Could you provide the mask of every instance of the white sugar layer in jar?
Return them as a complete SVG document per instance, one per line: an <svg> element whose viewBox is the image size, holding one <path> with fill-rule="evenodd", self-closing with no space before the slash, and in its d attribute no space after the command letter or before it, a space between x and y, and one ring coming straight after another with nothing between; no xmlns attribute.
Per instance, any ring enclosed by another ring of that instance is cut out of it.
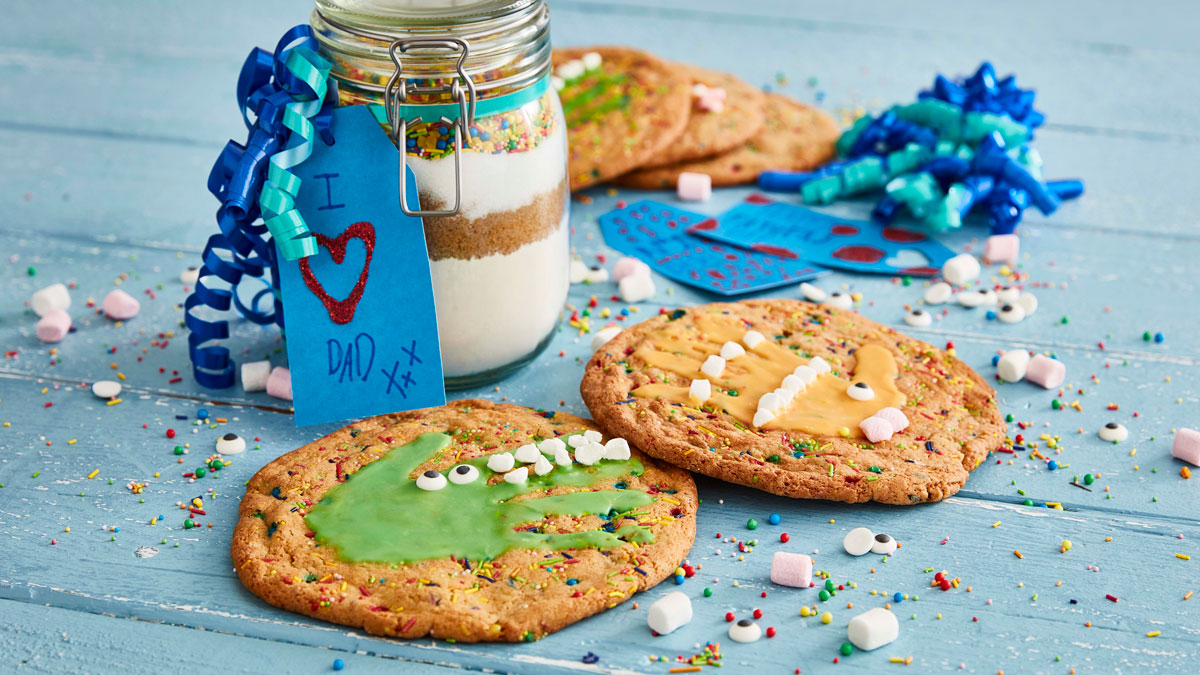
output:
<svg viewBox="0 0 1200 675"><path fill-rule="evenodd" d="M568 291L568 225L565 213L557 228L544 238L526 244L507 254L495 254L473 259L445 258L431 262L431 272L438 315L439 332L445 377L458 377L483 372L515 361L531 353L556 326Z"/></svg>

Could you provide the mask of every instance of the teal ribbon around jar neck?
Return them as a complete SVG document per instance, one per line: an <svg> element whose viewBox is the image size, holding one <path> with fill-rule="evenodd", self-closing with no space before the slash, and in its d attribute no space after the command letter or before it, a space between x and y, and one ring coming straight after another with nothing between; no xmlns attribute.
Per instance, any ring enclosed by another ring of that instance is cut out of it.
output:
<svg viewBox="0 0 1200 675"><path fill-rule="evenodd" d="M475 105L475 117L484 117L516 109L542 97L549 88L550 76L548 74L528 87L497 97L478 100ZM456 103L447 104L424 104L400 105L402 116L411 122L419 116L425 123L444 118L451 121L457 120L461 115L460 105ZM388 124L385 105L379 104L368 104L368 108L380 124Z"/></svg>

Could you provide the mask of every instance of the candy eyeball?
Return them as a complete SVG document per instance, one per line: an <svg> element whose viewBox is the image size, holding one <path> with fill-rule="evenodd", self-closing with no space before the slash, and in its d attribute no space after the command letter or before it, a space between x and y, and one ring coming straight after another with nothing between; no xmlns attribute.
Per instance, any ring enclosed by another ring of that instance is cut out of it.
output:
<svg viewBox="0 0 1200 675"><path fill-rule="evenodd" d="M449 481L455 484L467 484L475 481L480 475L478 468L469 464L461 464L452 468L448 474Z"/></svg>
<svg viewBox="0 0 1200 675"><path fill-rule="evenodd" d="M905 316L905 322L909 325L917 327L922 327L931 325L932 321L932 316L930 313L920 309L914 309Z"/></svg>
<svg viewBox="0 0 1200 675"><path fill-rule="evenodd" d="M871 550L874 543L874 534L868 528L860 527L852 530L845 535L843 542L844 549L851 555L856 556L860 556L867 553Z"/></svg>
<svg viewBox="0 0 1200 675"><path fill-rule="evenodd" d="M736 642L745 643L755 642L761 638L762 632L761 627L753 621L748 619L742 619L730 626L728 633L730 638Z"/></svg>
<svg viewBox="0 0 1200 675"><path fill-rule="evenodd" d="M1026 316L1031 315L1037 311L1038 303L1036 296L1028 292L1022 292L1017 300L1017 304L1024 310Z"/></svg>
<svg viewBox="0 0 1200 675"><path fill-rule="evenodd" d="M181 272L180 277L180 281L185 284L193 284L197 282L199 277L199 268L192 266L190 266Z"/></svg>
<svg viewBox="0 0 1200 675"><path fill-rule="evenodd" d="M227 433L218 439L216 443L216 451L222 455L232 455L242 453L246 448L245 440L236 434L232 433Z"/></svg>
<svg viewBox="0 0 1200 675"><path fill-rule="evenodd" d="M859 401L868 401L874 398L875 394L868 384L864 382L856 382L847 388L846 393L853 399Z"/></svg>
<svg viewBox="0 0 1200 675"><path fill-rule="evenodd" d="M1020 305L1014 304L1006 304L1002 306L997 314L997 318L1002 322L1007 323L1016 323L1022 321L1025 317L1025 311Z"/></svg>
<svg viewBox="0 0 1200 675"><path fill-rule="evenodd" d="M897 543L893 538L886 534L879 533L875 535L871 549L871 553L885 555L890 555L897 549Z"/></svg>
<svg viewBox="0 0 1200 675"><path fill-rule="evenodd" d="M956 296L960 305L971 308L985 306L994 306L998 300L995 292L989 289L979 289L981 290L965 291L961 292Z"/></svg>
<svg viewBox="0 0 1200 675"><path fill-rule="evenodd" d="M1128 431L1122 424L1115 422L1109 422L1099 430L1099 437L1103 440L1109 442L1121 442L1127 439L1128 435Z"/></svg>
<svg viewBox="0 0 1200 675"><path fill-rule="evenodd" d="M1017 302L1018 299L1021 293L1020 289L1012 286L1005 286L995 293L1000 303L1011 304Z"/></svg>
<svg viewBox="0 0 1200 675"><path fill-rule="evenodd" d="M826 302L840 309L850 310L853 305L853 300L849 294L837 291L828 295Z"/></svg>
<svg viewBox="0 0 1200 675"><path fill-rule="evenodd" d="M416 479L416 486L420 489L428 491L434 491L443 489L447 484L447 480L445 476L438 472L433 470L427 470Z"/></svg>

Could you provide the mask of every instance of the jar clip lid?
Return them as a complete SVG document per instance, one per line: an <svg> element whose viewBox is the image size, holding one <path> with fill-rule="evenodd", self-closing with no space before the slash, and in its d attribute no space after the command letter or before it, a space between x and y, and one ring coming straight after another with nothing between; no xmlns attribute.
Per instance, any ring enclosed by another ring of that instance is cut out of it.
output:
<svg viewBox="0 0 1200 675"><path fill-rule="evenodd" d="M436 217L457 215L461 208L463 139L467 137L469 127L474 123L475 109L477 97L474 83L464 70L464 65L469 53L469 43L464 39L454 37L450 38L420 38L396 40L390 43L389 52L396 69L387 82L384 92L385 109L399 153L399 196L401 208L407 216ZM402 109L410 93L417 94L449 95L451 100L459 104L460 114L452 123L457 129L455 136L455 198L451 208L438 210L409 209L406 202L407 151L406 147L407 121ZM403 74L403 65L399 56L411 48L462 50L455 67L460 78L450 83L436 86L409 85Z"/></svg>

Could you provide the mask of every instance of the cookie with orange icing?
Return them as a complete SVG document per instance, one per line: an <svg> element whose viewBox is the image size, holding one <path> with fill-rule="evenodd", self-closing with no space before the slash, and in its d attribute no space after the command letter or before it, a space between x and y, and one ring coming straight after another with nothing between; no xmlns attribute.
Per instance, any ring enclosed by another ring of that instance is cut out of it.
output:
<svg viewBox="0 0 1200 675"><path fill-rule="evenodd" d="M624 331L592 355L581 384L581 394L596 421L610 433L625 437L648 454L696 472L786 496L839 501L911 504L941 500L957 492L988 453L1004 445L1006 429L990 385L957 357L852 312L794 300L778 299L709 304L659 315Z"/></svg>

